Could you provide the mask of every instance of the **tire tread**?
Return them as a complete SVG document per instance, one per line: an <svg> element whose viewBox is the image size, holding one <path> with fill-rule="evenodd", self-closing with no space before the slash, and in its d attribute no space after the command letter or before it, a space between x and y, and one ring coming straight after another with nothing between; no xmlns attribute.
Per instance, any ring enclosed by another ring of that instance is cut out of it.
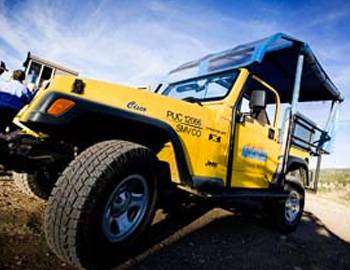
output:
<svg viewBox="0 0 350 270"><path fill-rule="evenodd" d="M148 148L131 142L115 140L110 140L96 144L82 152L65 170L57 182L49 199L44 222L44 227L48 244L53 251L63 260L70 263L76 267L82 268L83 267L77 253L77 247L78 243L76 238L79 220L84 210L84 206L88 203L93 203L94 198L90 196L90 192L98 182L98 179L113 165L123 166L130 156L128 155L138 155L150 150Z"/></svg>

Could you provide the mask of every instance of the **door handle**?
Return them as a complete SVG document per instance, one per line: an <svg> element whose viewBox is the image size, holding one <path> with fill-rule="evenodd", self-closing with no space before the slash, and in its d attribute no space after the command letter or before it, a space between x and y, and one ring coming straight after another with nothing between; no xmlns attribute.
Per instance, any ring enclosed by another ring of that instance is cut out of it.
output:
<svg viewBox="0 0 350 270"><path fill-rule="evenodd" d="M272 140L275 138L275 130L271 128L269 128L268 131L268 138Z"/></svg>

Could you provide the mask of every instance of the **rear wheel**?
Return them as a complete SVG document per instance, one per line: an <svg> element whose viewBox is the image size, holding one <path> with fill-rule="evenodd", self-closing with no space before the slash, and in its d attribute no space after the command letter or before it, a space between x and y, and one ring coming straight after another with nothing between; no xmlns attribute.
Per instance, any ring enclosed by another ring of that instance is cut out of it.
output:
<svg viewBox="0 0 350 270"><path fill-rule="evenodd" d="M19 190L29 196L38 198L40 199L47 200L53 188L54 184L47 173L43 172L39 172L31 174L13 172L12 177L15 183Z"/></svg>
<svg viewBox="0 0 350 270"><path fill-rule="evenodd" d="M303 213L304 207L304 190L296 184L288 183L285 186L285 191L288 191L288 196L283 200L273 203L271 209L271 213L274 220L276 226L279 231L283 233L290 233L296 230L297 227L300 222Z"/></svg>
<svg viewBox="0 0 350 270"><path fill-rule="evenodd" d="M48 203L45 219L45 231L48 243L52 250L63 260L77 267L92 268L111 268L118 260L118 256L138 238L153 219L157 195L157 179L155 174L156 158L150 149L140 145L124 141L113 140L99 143L89 148L79 155L67 168L57 182Z"/></svg>
<svg viewBox="0 0 350 270"><path fill-rule="evenodd" d="M290 233L295 231L300 222L304 210L305 198L305 194L304 185L307 181L307 171L302 167L292 167L287 171L285 178L285 184L284 189L288 196L283 199L265 201L264 206L270 219L277 229L279 231L283 233Z"/></svg>

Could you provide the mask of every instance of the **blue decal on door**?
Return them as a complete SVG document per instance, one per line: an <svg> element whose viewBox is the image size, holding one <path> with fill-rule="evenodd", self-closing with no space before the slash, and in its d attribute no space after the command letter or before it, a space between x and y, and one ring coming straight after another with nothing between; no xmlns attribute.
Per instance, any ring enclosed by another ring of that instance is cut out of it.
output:
<svg viewBox="0 0 350 270"><path fill-rule="evenodd" d="M245 159L246 158L254 159L259 161L266 162L268 157L267 152L261 149L255 148L257 147L248 146L244 146L242 150L242 155Z"/></svg>

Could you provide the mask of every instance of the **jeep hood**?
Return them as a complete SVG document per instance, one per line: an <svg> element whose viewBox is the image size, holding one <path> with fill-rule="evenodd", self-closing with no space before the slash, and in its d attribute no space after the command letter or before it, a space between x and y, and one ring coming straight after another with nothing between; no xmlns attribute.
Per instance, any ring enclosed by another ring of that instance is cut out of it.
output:
<svg viewBox="0 0 350 270"><path fill-rule="evenodd" d="M73 90L76 78L68 76L56 76L47 89L41 89L33 101L21 111L17 118L24 124L28 121L34 122L32 115L40 110L43 114L43 105L50 106L50 102L48 97L54 94L58 97L61 95L68 99L75 99L84 100L107 106L112 109L116 109L130 112L159 120L163 120L169 122L169 112L176 114L185 114L194 117L199 117L204 121L214 121L217 116L210 108L191 103L165 96L155 93L142 90L132 87L87 79L82 79L84 86L82 93L75 93Z"/></svg>

